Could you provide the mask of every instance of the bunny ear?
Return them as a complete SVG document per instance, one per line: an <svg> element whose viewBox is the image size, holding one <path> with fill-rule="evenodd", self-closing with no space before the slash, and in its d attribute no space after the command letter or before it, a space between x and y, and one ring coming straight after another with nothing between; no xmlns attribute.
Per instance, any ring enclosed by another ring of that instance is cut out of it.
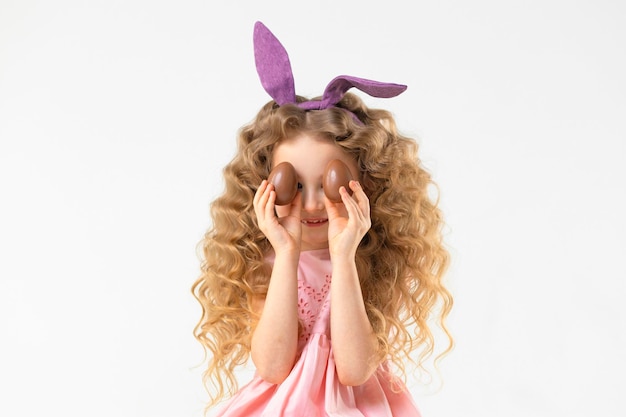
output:
<svg viewBox="0 0 626 417"><path fill-rule="evenodd" d="M281 106L288 103L296 103L295 87L293 75L287 51L279 41L262 22L257 21L254 28L254 49L256 68L263 87L270 96Z"/></svg>
<svg viewBox="0 0 626 417"><path fill-rule="evenodd" d="M286 50L280 42L262 22L256 21L254 29L254 50L256 67L262 86L279 106L296 103L295 85L289 58ZM354 87L374 97L385 98L395 97L405 91L407 86L398 84L381 82L344 75L334 78L327 86L320 101L306 101L297 105L306 110L317 110L329 108L337 104L343 97L348 90Z"/></svg>
<svg viewBox="0 0 626 417"><path fill-rule="evenodd" d="M397 96L406 90L408 86L398 84L381 82L350 76L343 75L335 78L329 83L325 90L320 104L321 108L327 108L333 106L339 102L348 90L354 87L364 92L373 97L384 98L389 98Z"/></svg>

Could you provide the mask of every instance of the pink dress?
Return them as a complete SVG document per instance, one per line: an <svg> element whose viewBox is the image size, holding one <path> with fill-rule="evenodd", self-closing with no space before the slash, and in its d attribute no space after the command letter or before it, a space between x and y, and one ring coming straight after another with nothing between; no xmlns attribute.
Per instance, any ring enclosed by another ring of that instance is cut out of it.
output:
<svg viewBox="0 0 626 417"><path fill-rule="evenodd" d="M365 383L359 386L345 386L339 382L336 372L331 343L330 326L330 293L331 271L330 255L327 249L302 252L298 268L299 316L304 328L299 340L299 356L289 376L279 385L268 383L257 375L222 406L215 416L232 417L277 417L282 416L307 417L421 417L418 410L406 388L399 392L392 390L388 375L381 366Z"/></svg>

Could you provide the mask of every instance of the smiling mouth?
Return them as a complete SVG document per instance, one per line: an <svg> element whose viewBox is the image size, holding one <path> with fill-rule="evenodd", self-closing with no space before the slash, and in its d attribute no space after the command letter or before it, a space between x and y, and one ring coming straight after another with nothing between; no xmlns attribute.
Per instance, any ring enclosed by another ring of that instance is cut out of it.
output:
<svg viewBox="0 0 626 417"><path fill-rule="evenodd" d="M301 223L307 225L320 225L325 223L328 222L328 219L305 219L301 220Z"/></svg>

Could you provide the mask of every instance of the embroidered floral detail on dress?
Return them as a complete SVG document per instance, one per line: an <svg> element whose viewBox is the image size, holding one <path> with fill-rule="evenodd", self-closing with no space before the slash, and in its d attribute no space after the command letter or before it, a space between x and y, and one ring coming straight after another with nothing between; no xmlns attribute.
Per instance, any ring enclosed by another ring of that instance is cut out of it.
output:
<svg viewBox="0 0 626 417"><path fill-rule="evenodd" d="M298 292L299 296L298 303L298 314L303 326L303 330L300 336L300 342L307 342L312 333L312 330L318 316L321 311L326 308L329 302L328 294L330 290L331 275L326 273L324 283L319 290L301 280L298 281Z"/></svg>

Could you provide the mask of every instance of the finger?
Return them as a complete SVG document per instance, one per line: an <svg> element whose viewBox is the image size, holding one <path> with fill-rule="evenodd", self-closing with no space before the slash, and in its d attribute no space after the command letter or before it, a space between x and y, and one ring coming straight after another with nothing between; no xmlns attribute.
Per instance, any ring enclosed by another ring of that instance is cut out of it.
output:
<svg viewBox="0 0 626 417"><path fill-rule="evenodd" d="M359 207L365 216L369 216L370 208L369 199L365 193L359 181L352 181L348 184L353 192L353 198L356 200Z"/></svg>
<svg viewBox="0 0 626 417"><path fill-rule="evenodd" d="M348 213L348 219L354 219L359 221L363 221L363 214L360 208L354 198L348 192L344 186L341 186L339 191L343 202L346 209Z"/></svg>
<svg viewBox="0 0 626 417"><path fill-rule="evenodd" d="M264 191L259 201L262 208L265 208L268 203L271 193L274 189L274 188L273 184L269 183L267 183Z"/></svg>
<svg viewBox="0 0 626 417"><path fill-rule="evenodd" d="M275 207L276 193L273 189L273 186L269 186L271 187L268 187L267 198L265 206L264 205L266 219L267 218L271 218L275 217Z"/></svg>
<svg viewBox="0 0 626 417"><path fill-rule="evenodd" d="M264 180L263 187L261 191L255 206L257 217L260 221L265 221L268 216L268 208L269 202L273 189L273 185ZM270 206L273 211L273 204Z"/></svg>
<svg viewBox="0 0 626 417"><path fill-rule="evenodd" d="M363 223L367 229L370 229L372 224L371 215L371 208L370 201L362 186L359 181L354 181L351 187L354 192L354 197L356 198L362 214L363 216Z"/></svg>
<svg viewBox="0 0 626 417"><path fill-rule="evenodd" d="M262 223L263 217L263 205L262 200L266 191L267 183L264 179L259 187L256 192L253 201L253 206L258 220Z"/></svg>
<svg viewBox="0 0 626 417"><path fill-rule="evenodd" d="M330 200L324 194L324 201L327 214L329 218L329 220L333 220L332 219L340 216L339 210L338 208L338 204L344 204L342 203L336 203Z"/></svg>
<svg viewBox="0 0 626 417"><path fill-rule="evenodd" d="M299 219L301 218L302 200L302 193L298 192L294 198L294 199L291 204L290 209L290 216L293 216Z"/></svg>
<svg viewBox="0 0 626 417"><path fill-rule="evenodd" d="M253 203L254 205L258 205L260 199L264 192L266 188L268 183L267 180L263 180L259 186L255 194L253 199Z"/></svg>

